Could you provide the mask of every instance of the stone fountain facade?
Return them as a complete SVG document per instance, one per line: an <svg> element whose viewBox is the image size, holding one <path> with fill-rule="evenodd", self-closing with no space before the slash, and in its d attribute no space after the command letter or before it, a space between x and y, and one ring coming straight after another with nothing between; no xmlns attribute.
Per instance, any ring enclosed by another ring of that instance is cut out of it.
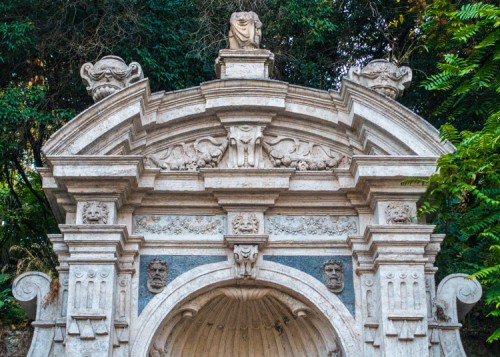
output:
<svg viewBox="0 0 500 357"><path fill-rule="evenodd" d="M97 63L82 66L82 76L96 103L57 131L44 146L48 166L40 169L44 189L59 222L61 233L49 236L59 259L59 293L54 302L43 302L50 288L50 278L42 273L25 273L16 279L13 292L31 310L35 332L29 356L447 356L465 356L459 337L459 319L481 298L481 286L459 274L444 279L436 289L434 260L444 237L416 218L416 204L425 187L400 184L403 179L426 178L434 172L437 157L454 149L439 140L438 133L430 124L394 100L411 82L411 71L380 60L352 70L338 92L326 92L268 79L274 54L260 48L260 22L254 13L241 13L231 16L230 49L222 50L216 64L217 80L181 91L152 93L139 65L109 55Z"/></svg>

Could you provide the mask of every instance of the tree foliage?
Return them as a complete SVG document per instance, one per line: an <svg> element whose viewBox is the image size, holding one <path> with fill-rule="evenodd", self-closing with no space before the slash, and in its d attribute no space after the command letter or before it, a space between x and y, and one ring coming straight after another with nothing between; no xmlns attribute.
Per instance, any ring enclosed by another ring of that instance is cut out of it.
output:
<svg viewBox="0 0 500 357"><path fill-rule="evenodd" d="M442 52L442 61L437 64L437 72L426 79L423 84L427 90L445 92L446 96L434 112L434 116L445 116L448 122L452 123L461 129L480 129L489 116L500 110L500 102L497 97L500 90L500 27L500 6L479 2L468 2L462 5L442 0L432 2L425 14L427 21L422 27L426 35L426 45Z"/></svg>
<svg viewBox="0 0 500 357"><path fill-rule="evenodd" d="M440 277L457 272L466 272L479 279L486 289L485 303L490 305L489 316L500 316L500 114L500 84L499 77L500 43L499 21L500 10L498 6L481 2L453 3L441 0L434 0L423 16L428 22L422 26L426 45L439 52L442 61L436 64L436 72L423 81L422 86L432 93L440 93L434 103L434 116L447 123L441 126L441 138L455 144L456 152L440 157L437 164L438 172L423 182L430 186L422 200L420 214L432 215L439 231L447 234L437 261ZM500 339L500 327L488 339L489 343Z"/></svg>

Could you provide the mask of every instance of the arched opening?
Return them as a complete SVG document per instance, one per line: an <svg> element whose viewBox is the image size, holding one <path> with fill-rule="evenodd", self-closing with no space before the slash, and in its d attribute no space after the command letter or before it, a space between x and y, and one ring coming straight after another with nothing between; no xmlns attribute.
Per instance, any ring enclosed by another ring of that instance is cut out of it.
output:
<svg viewBox="0 0 500 357"><path fill-rule="evenodd" d="M210 264L198 267L178 277L150 302L138 319L134 346L130 352L135 356L262 356L361 356L360 332L356 322L345 306L320 282L301 271L272 262L260 262L257 279L241 284L234 280L232 265L228 262Z"/></svg>
<svg viewBox="0 0 500 357"><path fill-rule="evenodd" d="M212 357L237 356L241 357L284 356L297 357L302 356L315 357L343 355L334 332L322 318L305 304L291 296L273 288L232 286L234 287L218 288L195 298L177 309L179 316L174 316L156 336L149 356L167 356Z"/></svg>

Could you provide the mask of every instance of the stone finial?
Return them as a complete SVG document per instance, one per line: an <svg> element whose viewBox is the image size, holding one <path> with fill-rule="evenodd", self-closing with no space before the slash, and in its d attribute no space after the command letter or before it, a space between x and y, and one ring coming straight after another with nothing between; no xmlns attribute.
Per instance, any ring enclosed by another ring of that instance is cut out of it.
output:
<svg viewBox="0 0 500 357"><path fill-rule="evenodd" d="M94 64L90 63L85 63L80 70L80 74L84 83L87 87L87 91L93 98L96 103L106 97L138 81L144 77L142 69L139 63L135 62L131 62L128 66L122 58L115 56L105 56Z"/></svg>
<svg viewBox="0 0 500 357"><path fill-rule="evenodd" d="M362 68L360 67L351 67L349 71L348 78L355 82L370 88L393 99L402 95L404 90L408 88L412 79L412 71L408 66L398 67L395 64L383 59L378 59L372 61Z"/></svg>
<svg viewBox="0 0 500 357"><path fill-rule="evenodd" d="M253 12L236 12L231 15L230 22L230 30L228 35L229 41L229 49L252 49L259 48L261 36L261 30L262 24L259 19L257 14Z"/></svg>

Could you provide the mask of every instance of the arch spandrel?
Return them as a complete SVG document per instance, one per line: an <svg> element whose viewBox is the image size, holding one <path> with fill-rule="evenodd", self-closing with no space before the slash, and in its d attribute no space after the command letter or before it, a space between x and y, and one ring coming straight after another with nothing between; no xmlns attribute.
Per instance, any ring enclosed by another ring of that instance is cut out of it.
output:
<svg viewBox="0 0 500 357"><path fill-rule="evenodd" d="M306 323L303 327L310 329L314 328L324 339L325 346L310 346L314 351L329 347L334 348L336 343L339 348L338 354L346 357L362 355L361 332L357 323L342 302L328 291L324 285L314 279L309 279L306 274L298 270L272 262L263 262L259 267L259 275L256 282L247 286L261 294L278 300L278 305L289 312L293 318L300 318L311 319L312 323ZM155 296L146 307L138 318L133 338L135 342L131 347L131 355L147 357L153 348L163 348L163 344L170 334L176 335L175 331L176 325L181 322L183 313L195 314L200 312L204 306L218 296L224 295L219 291L234 284L231 264L225 262L205 265L194 269L180 276L166 287L163 292ZM239 294L242 286L238 285L234 290ZM176 333L185 339L189 337L184 333ZM204 299L203 304L196 301Z"/></svg>

